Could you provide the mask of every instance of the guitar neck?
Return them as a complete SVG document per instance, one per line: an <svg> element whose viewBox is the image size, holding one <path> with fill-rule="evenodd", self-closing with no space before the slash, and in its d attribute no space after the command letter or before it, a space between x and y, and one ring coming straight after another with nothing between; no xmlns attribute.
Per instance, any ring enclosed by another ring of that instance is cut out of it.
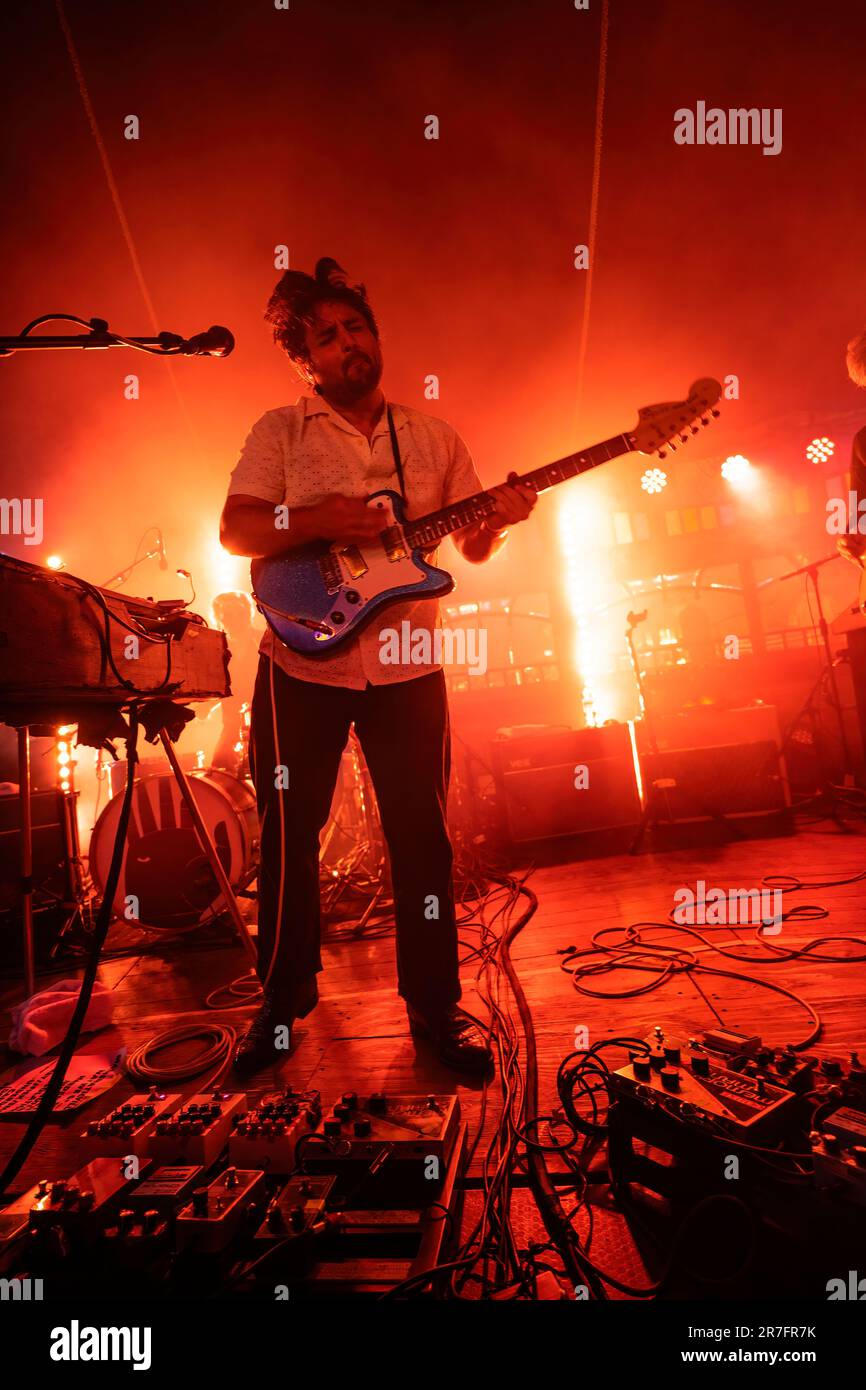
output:
<svg viewBox="0 0 866 1390"><path fill-rule="evenodd" d="M428 548L446 536L488 515L495 509L496 501L489 492L484 491L407 523L404 528L406 539L411 548ZM634 441L630 435L621 434L578 453L570 455L522 475L519 481L541 492L634 449Z"/></svg>

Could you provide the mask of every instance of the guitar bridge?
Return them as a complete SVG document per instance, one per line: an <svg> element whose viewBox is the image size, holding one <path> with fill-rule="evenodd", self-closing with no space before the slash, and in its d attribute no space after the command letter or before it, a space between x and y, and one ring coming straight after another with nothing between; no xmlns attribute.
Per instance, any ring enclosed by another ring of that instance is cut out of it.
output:
<svg viewBox="0 0 866 1390"><path fill-rule="evenodd" d="M330 550L319 559L319 569L323 582L328 593L335 593L341 588L342 580L338 557Z"/></svg>

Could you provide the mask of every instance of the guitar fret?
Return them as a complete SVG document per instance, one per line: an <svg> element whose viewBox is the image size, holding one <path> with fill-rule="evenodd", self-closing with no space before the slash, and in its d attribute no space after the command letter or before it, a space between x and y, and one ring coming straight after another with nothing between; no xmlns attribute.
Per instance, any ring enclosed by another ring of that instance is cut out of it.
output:
<svg viewBox="0 0 866 1390"><path fill-rule="evenodd" d="M413 548L420 546L429 547L452 532L468 525L493 511L496 504L488 493L481 493L407 524L405 533L408 544ZM604 441L579 454L570 455L523 475L521 481L534 487L539 491L574 477L633 449L633 440L627 435L623 434Z"/></svg>

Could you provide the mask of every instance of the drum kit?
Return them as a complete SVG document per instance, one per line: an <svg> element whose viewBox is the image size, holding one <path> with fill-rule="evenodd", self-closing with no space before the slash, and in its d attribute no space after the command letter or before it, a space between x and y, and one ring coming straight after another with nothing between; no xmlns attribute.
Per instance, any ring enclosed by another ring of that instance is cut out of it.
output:
<svg viewBox="0 0 866 1390"><path fill-rule="evenodd" d="M225 899L206 856L172 770L161 759L141 759L133 794L126 850L114 900L116 916L142 928L157 931L188 930L209 925L225 912ZM384 848L368 773L353 733L345 751L330 816L322 836L320 855L323 915L339 915L336 902L357 896L358 889L368 891L372 901L362 915L366 920L383 902ZM259 827L254 786L248 775L248 720L243 720L236 769L191 766L187 771L193 795L234 893L245 895L259 868ZM112 796L95 823L90 844L89 869L98 893L104 894L126 778L126 763L116 761L110 771Z"/></svg>

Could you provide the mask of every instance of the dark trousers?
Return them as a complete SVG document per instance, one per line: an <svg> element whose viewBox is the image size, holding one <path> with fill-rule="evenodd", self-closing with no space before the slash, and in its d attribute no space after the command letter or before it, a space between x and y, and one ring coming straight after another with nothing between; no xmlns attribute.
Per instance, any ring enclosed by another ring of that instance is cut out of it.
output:
<svg viewBox="0 0 866 1390"><path fill-rule="evenodd" d="M261 831L261 861L258 880L258 974L265 986L284 998L322 968L319 884L319 835L327 819L346 742L353 721L373 783L390 860L395 903L398 989L401 996L423 1013L434 1013L459 1000L458 949L452 877L453 856L446 823L446 799L450 765L449 721L444 676L440 670L408 681L357 690L297 680L262 656L251 711L250 764L256 789Z"/></svg>

